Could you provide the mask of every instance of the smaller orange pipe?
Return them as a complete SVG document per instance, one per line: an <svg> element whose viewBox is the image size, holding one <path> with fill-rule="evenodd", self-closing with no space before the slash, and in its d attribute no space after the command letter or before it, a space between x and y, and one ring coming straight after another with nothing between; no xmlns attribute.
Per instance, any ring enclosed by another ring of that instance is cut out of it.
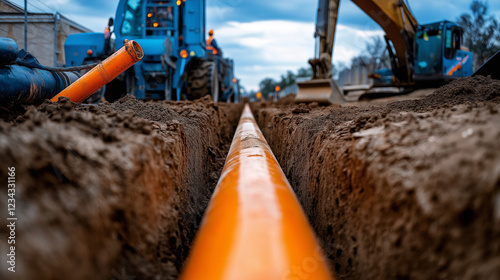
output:
<svg viewBox="0 0 500 280"><path fill-rule="evenodd" d="M59 97L67 97L74 102L82 102L103 86L111 81L138 61L142 59L144 55L142 49L138 43L132 40L126 42L122 48L93 68L88 72L50 100L54 102L58 101Z"/></svg>

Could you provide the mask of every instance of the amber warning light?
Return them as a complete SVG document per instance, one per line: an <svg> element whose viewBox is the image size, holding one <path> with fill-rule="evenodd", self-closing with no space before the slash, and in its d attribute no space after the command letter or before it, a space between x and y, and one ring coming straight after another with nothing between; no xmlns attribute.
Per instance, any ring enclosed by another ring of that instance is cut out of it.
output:
<svg viewBox="0 0 500 280"><path fill-rule="evenodd" d="M187 50L184 49L180 51L180 56L183 58L187 58L188 57L188 53Z"/></svg>

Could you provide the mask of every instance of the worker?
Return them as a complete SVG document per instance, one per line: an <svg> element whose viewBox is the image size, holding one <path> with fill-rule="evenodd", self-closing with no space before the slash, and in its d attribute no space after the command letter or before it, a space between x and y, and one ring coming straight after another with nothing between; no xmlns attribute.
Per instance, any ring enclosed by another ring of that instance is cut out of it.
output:
<svg viewBox="0 0 500 280"><path fill-rule="evenodd" d="M111 28L113 25L113 20L111 17L108 22L108 24L105 28L104 33L105 42L104 47L104 52L106 55L110 55L112 51L111 46L111 37L112 33Z"/></svg>
<svg viewBox="0 0 500 280"><path fill-rule="evenodd" d="M110 27L108 26L106 26L104 33L104 35L105 39L109 39L110 37Z"/></svg>
<svg viewBox="0 0 500 280"><path fill-rule="evenodd" d="M219 53L219 49L215 39L214 40L214 36L213 38L214 32L212 28L209 32L209 37L207 40L207 50L211 51L214 55L217 55Z"/></svg>
<svg viewBox="0 0 500 280"><path fill-rule="evenodd" d="M110 27L108 26L106 26L104 33L105 42L104 45L104 52L107 56L108 55L110 54L111 44L111 34Z"/></svg>
<svg viewBox="0 0 500 280"><path fill-rule="evenodd" d="M153 14L157 21L160 21L159 26L164 27L172 27L173 25L173 18L172 7L168 7L154 8L154 10Z"/></svg>
<svg viewBox="0 0 500 280"><path fill-rule="evenodd" d="M167 9L167 12L166 19L173 24L173 18L172 7L169 6Z"/></svg>

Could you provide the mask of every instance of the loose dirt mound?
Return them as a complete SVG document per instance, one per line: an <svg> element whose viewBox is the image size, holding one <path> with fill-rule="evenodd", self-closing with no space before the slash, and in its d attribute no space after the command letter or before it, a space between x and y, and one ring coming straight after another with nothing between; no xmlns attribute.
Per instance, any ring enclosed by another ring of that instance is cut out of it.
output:
<svg viewBox="0 0 500 280"><path fill-rule="evenodd" d="M294 94L289 94L284 97L277 100L276 104L283 105L293 104L295 103L295 99L296 95Z"/></svg>
<svg viewBox="0 0 500 280"><path fill-rule="evenodd" d="M29 107L2 115L10 123L0 122L0 181L7 182L7 167L12 166L16 168L16 215L18 219L16 230L16 279L132 279L176 279L188 251L189 247L222 167L241 109L239 105L215 104L208 98L192 102L140 102L129 96L115 103L96 106L76 105L66 100L56 103L45 103L38 108ZM7 209L7 183L0 187L0 209ZM5 254L2 258L0 278L9 280L12 275L7 269ZM3 241L8 234L5 226L0 229ZM7 244L1 241L1 251L6 252ZM25 114L15 118L22 110L27 110ZM6 211L2 211L2 219L6 221Z"/></svg>
<svg viewBox="0 0 500 280"><path fill-rule="evenodd" d="M324 108L302 105L282 106L254 105L259 124L297 194L321 241L337 279L500 279L500 128L499 81L479 77L462 79L440 89L426 98L399 102L385 106L366 108L332 106Z"/></svg>
<svg viewBox="0 0 500 280"><path fill-rule="evenodd" d="M473 77L462 78L454 81L449 84L438 89L432 94L422 99L414 100L409 100L392 103L388 107L392 109L408 111L409 110L419 112L423 112L439 108L448 108L457 105L467 103L474 103L482 101L491 101L499 103L500 91L500 80L493 80L489 78L481 76Z"/></svg>

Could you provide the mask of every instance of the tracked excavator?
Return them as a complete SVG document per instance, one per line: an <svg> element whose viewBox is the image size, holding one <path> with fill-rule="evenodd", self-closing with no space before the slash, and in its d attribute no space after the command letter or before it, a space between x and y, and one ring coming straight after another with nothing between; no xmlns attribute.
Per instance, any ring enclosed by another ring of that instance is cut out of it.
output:
<svg viewBox="0 0 500 280"><path fill-rule="evenodd" d="M406 3L401 0L351 0L376 22L385 32L385 39L391 63L391 78L389 83L374 83L367 91L376 87L390 87L398 92L402 92L443 83L462 77L470 76L472 72L472 53L461 46L463 30L458 24L447 21L443 21L424 25L419 24ZM344 91L338 87L332 78L331 72L333 48L340 0L319 0L315 34L317 46L317 52L315 58L308 60L314 72L312 79L298 84L299 89L296 98L296 102L342 103L346 102ZM373 73L370 78L381 79L380 75Z"/></svg>

